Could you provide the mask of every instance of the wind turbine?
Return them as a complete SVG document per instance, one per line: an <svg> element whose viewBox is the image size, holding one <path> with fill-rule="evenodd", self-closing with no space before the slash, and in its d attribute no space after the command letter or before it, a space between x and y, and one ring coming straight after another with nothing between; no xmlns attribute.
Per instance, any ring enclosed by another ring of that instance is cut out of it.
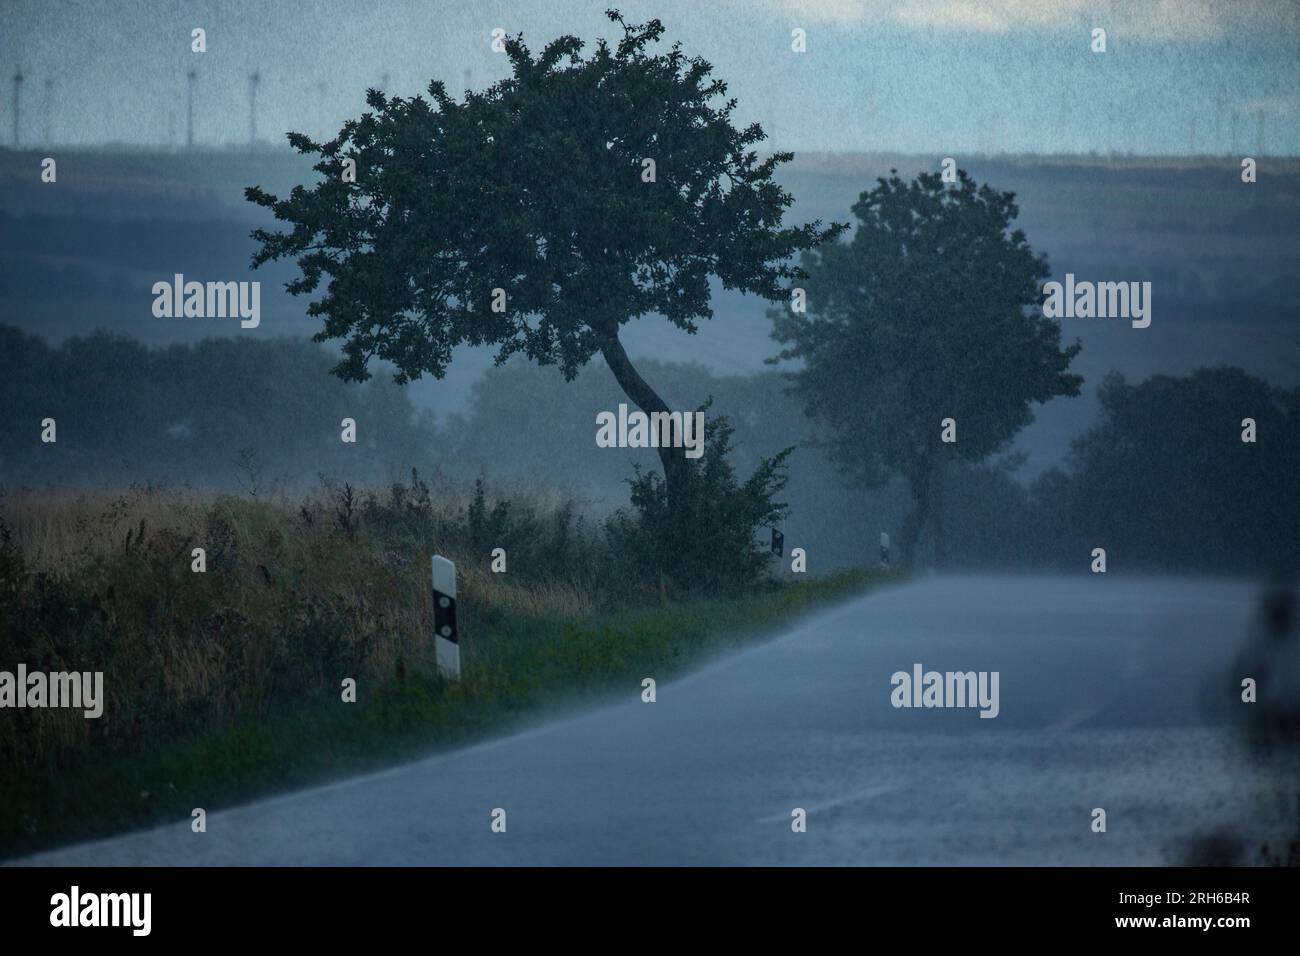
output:
<svg viewBox="0 0 1300 956"><path fill-rule="evenodd" d="M327 105L327 86L326 82L322 80L318 80L315 84L315 88L318 98L317 116L324 116L321 128L324 134L328 134L330 130L330 111Z"/></svg>
<svg viewBox="0 0 1300 956"><path fill-rule="evenodd" d="M24 79L20 66L13 77L13 144L15 148L19 145L20 89Z"/></svg>
<svg viewBox="0 0 1300 956"><path fill-rule="evenodd" d="M1068 75L1063 80L1061 104L1059 119L1059 137L1057 152L1061 154L1068 152L1064 144L1071 140L1070 133L1069 117L1070 111L1070 87Z"/></svg>
<svg viewBox="0 0 1300 956"><path fill-rule="evenodd" d="M1222 95L1215 98L1213 134L1212 140L1213 146L1210 153L1217 154L1222 154L1223 149L1221 132L1222 128L1222 114L1224 101Z"/></svg>
<svg viewBox="0 0 1300 956"><path fill-rule="evenodd" d="M52 97L54 82L51 78L47 78L44 82L45 143L52 146Z"/></svg>
<svg viewBox="0 0 1300 956"><path fill-rule="evenodd" d="M256 108L256 97L258 86L261 80L260 71L255 69L250 76L250 144L255 144L257 139Z"/></svg>
<svg viewBox="0 0 1300 956"><path fill-rule="evenodd" d="M186 147L187 151L192 151L193 147L193 105L195 86L197 75L196 69L191 68L187 73L188 86L187 89L187 116Z"/></svg>

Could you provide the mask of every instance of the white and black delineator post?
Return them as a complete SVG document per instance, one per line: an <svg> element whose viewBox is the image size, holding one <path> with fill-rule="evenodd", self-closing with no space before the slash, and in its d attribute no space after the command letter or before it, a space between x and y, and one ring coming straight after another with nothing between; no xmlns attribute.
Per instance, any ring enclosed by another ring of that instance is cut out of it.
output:
<svg viewBox="0 0 1300 956"><path fill-rule="evenodd" d="M436 661L438 672L449 679L460 679L460 660L456 611L456 579L454 562L436 554L432 558L432 586L434 602L434 618Z"/></svg>
<svg viewBox="0 0 1300 956"><path fill-rule="evenodd" d="M890 563L890 538L888 534L882 531L880 536L881 558L882 565L888 566Z"/></svg>

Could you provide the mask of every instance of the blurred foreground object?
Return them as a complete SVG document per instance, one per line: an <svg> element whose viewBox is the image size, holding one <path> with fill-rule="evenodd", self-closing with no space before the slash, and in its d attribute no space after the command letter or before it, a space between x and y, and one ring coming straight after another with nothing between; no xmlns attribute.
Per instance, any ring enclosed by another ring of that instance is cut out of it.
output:
<svg viewBox="0 0 1300 956"><path fill-rule="evenodd" d="M1245 718L1252 742L1265 747L1279 746L1296 747L1300 744L1300 629L1298 625L1298 605L1295 578L1289 574L1273 577L1262 593L1249 636L1235 662L1235 672L1239 681L1252 677L1256 684L1256 703L1241 705L1249 708Z"/></svg>

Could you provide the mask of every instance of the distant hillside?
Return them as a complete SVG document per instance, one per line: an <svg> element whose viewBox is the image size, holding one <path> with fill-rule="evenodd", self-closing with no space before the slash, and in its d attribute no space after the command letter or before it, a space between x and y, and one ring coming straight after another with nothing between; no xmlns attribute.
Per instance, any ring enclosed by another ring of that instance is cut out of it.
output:
<svg viewBox="0 0 1300 956"><path fill-rule="evenodd" d="M956 157L977 179L1018 193L1022 226L1034 247L1047 253L1056 276L1072 271L1081 278L1153 281L1152 328L1139 331L1109 320L1065 320L1065 338L1084 344L1076 367L1087 379L1084 399L1049 404L1018 442L1029 458L1025 474L1032 475L1058 461L1069 439L1097 414L1092 389L1111 368L1138 380L1156 372L1185 373L1202 364L1235 364L1284 387L1300 383L1300 317L1292 295L1300 280L1300 160L1264 159L1257 184L1241 184L1237 160L1070 157ZM56 152L58 183L39 182L41 153L0 151L0 321L38 334L53 343L100 328L124 332L145 343L193 342L211 336L309 337L318 327L305 314L306 303L282 292L294 269L281 263L254 273L247 268L253 247L248 230L269 220L241 197L245 186L257 184L281 193L314 175L304 158L286 149L168 153L138 151ZM628 327L627 342L632 354L674 362L697 361L718 374L756 373L774 350L764 303L717 289L713 317L694 338L650 318ZM939 158L878 154L804 154L779 176L796 199L790 218L849 221L856 196L892 167L907 175L937 167ZM245 333L224 320L158 319L151 314L150 285L177 272L198 280L261 280L263 324ZM464 409L471 386L491 364L491 352L467 349L457 357L446 380L412 385L413 400L440 413Z"/></svg>

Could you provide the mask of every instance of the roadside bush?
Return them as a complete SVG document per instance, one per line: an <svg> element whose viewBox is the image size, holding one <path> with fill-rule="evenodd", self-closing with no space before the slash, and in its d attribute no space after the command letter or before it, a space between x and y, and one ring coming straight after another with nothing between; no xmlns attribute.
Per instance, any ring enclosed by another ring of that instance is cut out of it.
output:
<svg viewBox="0 0 1300 956"><path fill-rule="evenodd" d="M790 448L762 461L747 481L739 482L728 458L733 449L734 427L725 415L706 419L704 453L691 467L686 496L670 508L666 484L658 473L637 471L631 483L631 509L620 509L605 524L617 561L636 579L666 591L708 594L732 594L761 586L770 557L768 550L755 540L761 529L781 521L788 507L774 499L786 487L786 461L794 449Z"/></svg>

